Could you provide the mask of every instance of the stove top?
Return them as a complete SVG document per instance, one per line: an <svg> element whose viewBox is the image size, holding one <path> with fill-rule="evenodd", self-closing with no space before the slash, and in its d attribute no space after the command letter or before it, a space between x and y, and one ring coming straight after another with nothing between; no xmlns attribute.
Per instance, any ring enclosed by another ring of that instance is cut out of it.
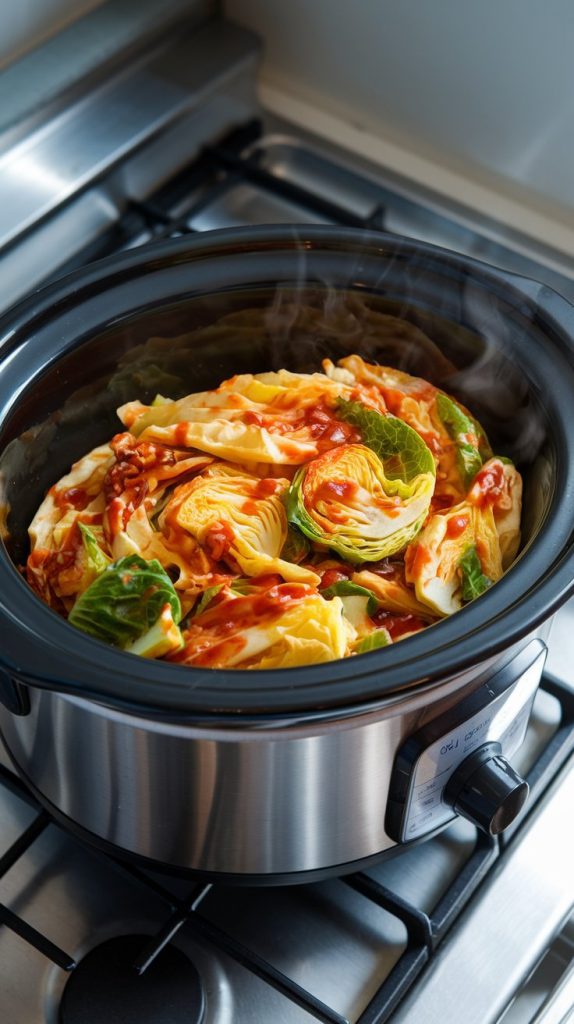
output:
<svg viewBox="0 0 574 1024"><path fill-rule="evenodd" d="M185 1024L346 1024L433 1024L465 1017L465 1024L548 1024L568 1001L568 968L574 949L571 873L571 810L574 799L574 683L570 655L574 602L555 617L546 674L516 766L528 778L532 793L525 817L499 839L485 837L462 819L428 842L399 853L364 874L308 886L261 889L200 885L137 869L82 846L48 819L0 755L0 1021L10 1024L90 1024L94 1021ZM259 110L253 88L257 46L250 34L216 21L187 37L188 49L172 39L134 67L71 105L68 112L5 149L0 133L0 199L1 309L47 280L105 255L161 238L241 224L275 223L334 223L396 232L442 245L530 277L574 300L574 261L406 181ZM7 202L19 167L36 186L23 191L18 207ZM165 68L177 70L177 88L154 87ZM481 954L493 943L496 969Z"/></svg>

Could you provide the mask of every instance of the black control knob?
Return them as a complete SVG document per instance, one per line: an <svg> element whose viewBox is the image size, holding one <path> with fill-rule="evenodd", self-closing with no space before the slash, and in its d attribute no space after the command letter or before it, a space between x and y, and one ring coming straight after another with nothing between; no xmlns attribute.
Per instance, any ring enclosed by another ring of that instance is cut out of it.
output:
<svg viewBox="0 0 574 1024"><path fill-rule="evenodd" d="M502 755L500 743L487 743L480 747L462 762L450 778L444 792L444 800L457 813L466 818L486 833L493 835L501 833L513 822L526 802L529 791L528 785Z"/></svg>

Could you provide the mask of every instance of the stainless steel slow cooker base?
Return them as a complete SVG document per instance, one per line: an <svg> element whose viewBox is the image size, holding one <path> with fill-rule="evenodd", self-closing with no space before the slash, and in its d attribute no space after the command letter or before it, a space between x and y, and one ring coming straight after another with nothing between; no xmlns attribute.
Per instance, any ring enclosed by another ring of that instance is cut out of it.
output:
<svg viewBox="0 0 574 1024"><path fill-rule="evenodd" d="M421 686L419 691L369 710L315 718L207 726L139 717L71 696L33 690L28 715L12 715L0 706L0 729L8 751L24 780L55 817L83 838L142 858L149 864L248 882L293 882L349 872L374 861L410 839L389 833L389 808L397 755L408 739L430 727L438 727L440 735L465 737L470 722L488 722L457 756L457 762L488 740L501 739L498 714L520 724L512 750L522 738L542 668L545 646L533 636L504 655L440 685ZM435 833L451 821L454 811L438 802L434 819L424 823L421 839ZM500 710L495 712L493 679L505 677ZM484 695L478 719L472 702Z"/></svg>

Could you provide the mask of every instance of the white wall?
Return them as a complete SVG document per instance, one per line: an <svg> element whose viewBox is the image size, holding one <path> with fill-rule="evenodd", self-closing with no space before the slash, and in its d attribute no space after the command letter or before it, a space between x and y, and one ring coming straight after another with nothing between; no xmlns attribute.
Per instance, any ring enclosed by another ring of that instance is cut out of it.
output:
<svg viewBox="0 0 574 1024"><path fill-rule="evenodd" d="M0 0L0 69L6 66L15 59L47 38L55 32L87 11L99 5L104 0Z"/></svg>
<svg viewBox="0 0 574 1024"><path fill-rule="evenodd" d="M316 104L354 124L462 169L479 167L574 208L574 0L226 0L226 10L231 17L262 32L266 43L264 77L273 85Z"/></svg>

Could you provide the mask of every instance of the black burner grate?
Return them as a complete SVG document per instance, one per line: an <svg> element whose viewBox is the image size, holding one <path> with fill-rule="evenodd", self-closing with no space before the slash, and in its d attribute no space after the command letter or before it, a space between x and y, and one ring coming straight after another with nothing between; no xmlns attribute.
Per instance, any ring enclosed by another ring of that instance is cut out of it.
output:
<svg viewBox="0 0 574 1024"><path fill-rule="evenodd" d="M358 1020L351 1022L202 914L202 906L214 885L197 883L183 899L177 897L153 877L127 862L114 859L103 853L97 854L144 889L151 890L166 903L167 917L156 934L140 942L133 952L132 963L136 974L143 975L184 926L218 951L227 955L309 1013L313 1018L326 1024L384 1024L437 949L446 933L475 892L493 864L504 852L522 826L524 818L502 839L479 835L474 850L451 885L429 914L378 882L366 872L341 878L337 884L347 886L400 920L405 925L408 938L404 952ZM543 680L542 687L561 703L561 723L527 776L532 795L528 806L532 808L574 749L574 692L557 682ZM37 816L0 859L0 879L48 827L56 827L16 776L0 765L0 783L36 809ZM76 961L7 907L0 904L0 921L64 971L72 972L77 966Z"/></svg>
<svg viewBox="0 0 574 1024"><path fill-rule="evenodd" d="M144 243L197 232L192 222L220 196L239 183L252 185L261 193L265 193L301 209L304 221L304 211L323 222L366 229L383 229L385 209L375 202L364 216L326 198L320 193L273 173L262 166L256 144L263 134L260 120L254 120L228 134L220 143L206 147L192 166L185 169L146 201L130 201L124 215L109 231L57 270L57 277L97 259Z"/></svg>

